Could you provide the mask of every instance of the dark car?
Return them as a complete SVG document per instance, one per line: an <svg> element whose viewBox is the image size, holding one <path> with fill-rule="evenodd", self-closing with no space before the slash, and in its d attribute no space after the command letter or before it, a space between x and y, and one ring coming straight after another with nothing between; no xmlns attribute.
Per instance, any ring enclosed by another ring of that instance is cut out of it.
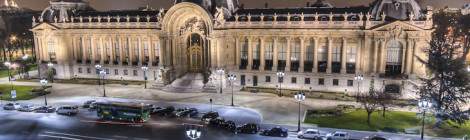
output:
<svg viewBox="0 0 470 140"><path fill-rule="evenodd" d="M20 104L18 103L8 103L2 107L4 108L2 109L7 110L15 110L19 108L20 108Z"/></svg>
<svg viewBox="0 0 470 140"><path fill-rule="evenodd" d="M180 110L176 113L174 114L178 117L193 117L197 116L198 112L199 111L195 108L187 108Z"/></svg>
<svg viewBox="0 0 470 140"><path fill-rule="evenodd" d="M280 137L287 137L288 135L288 130L284 128L280 127L275 127L267 130L263 130L260 134L261 135L267 136Z"/></svg>
<svg viewBox="0 0 470 140"><path fill-rule="evenodd" d="M176 109L172 106L168 106L168 107L155 110L154 113L160 116L171 116L175 115L173 113L175 110Z"/></svg>
<svg viewBox="0 0 470 140"><path fill-rule="evenodd" d="M373 136L368 136L362 139L363 140L389 140L389 139L383 136L379 135L371 135Z"/></svg>
<svg viewBox="0 0 470 140"><path fill-rule="evenodd" d="M211 120L212 119L218 118L219 116L218 112L212 111L211 111L207 113L202 116L201 121L203 121L207 122Z"/></svg>
<svg viewBox="0 0 470 140"><path fill-rule="evenodd" d="M259 129L258 125L257 124L249 123L247 124L245 124L241 126L237 127L237 132L239 133L254 134L258 133Z"/></svg>
<svg viewBox="0 0 470 140"><path fill-rule="evenodd" d="M208 125L212 127L224 128L223 127L224 124L225 126L225 120L221 118L214 118L216 119L212 119L210 120Z"/></svg>
<svg viewBox="0 0 470 140"><path fill-rule="evenodd" d="M155 114L157 110L163 109L164 108L154 105L151 106L151 111L150 112L151 114Z"/></svg>
<svg viewBox="0 0 470 140"><path fill-rule="evenodd" d="M82 107L85 108L90 108L90 105L95 102L97 101L95 100L89 100L85 102Z"/></svg>
<svg viewBox="0 0 470 140"><path fill-rule="evenodd" d="M223 125L223 127L224 129L229 131L232 132L237 133L236 129L237 130L236 124L232 121L226 121Z"/></svg>
<svg viewBox="0 0 470 140"><path fill-rule="evenodd" d="M50 106L43 106L39 107L36 109L35 110L36 113L51 113L55 112L55 108L54 108Z"/></svg>

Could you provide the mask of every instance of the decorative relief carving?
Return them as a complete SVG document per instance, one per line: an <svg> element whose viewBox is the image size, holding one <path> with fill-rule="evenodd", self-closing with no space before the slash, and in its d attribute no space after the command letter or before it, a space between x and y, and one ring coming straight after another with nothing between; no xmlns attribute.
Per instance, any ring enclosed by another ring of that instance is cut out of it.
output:
<svg viewBox="0 0 470 140"><path fill-rule="evenodd" d="M403 31L403 29L400 25L396 25L394 26L389 29L391 34L391 37L394 39L396 39L400 37Z"/></svg>
<svg viewBox="0 0 470 140"><path fill-rule="evenodd" d="M192 18L191 18L184 23L186 24L182 24L184 25L180 27L180 35L182 35L188 33L194 32L204 34L206 29L205 26L205 22L200 19L196 17Z"/></svg>
<svg viewBox="0 0 470 140"><path fill-rule="evenodd" d="M214 24L217 26L220 26L224 24L225 22L224 11L223 7L216 7L216 13L214 15L215 20Z"/></svg>

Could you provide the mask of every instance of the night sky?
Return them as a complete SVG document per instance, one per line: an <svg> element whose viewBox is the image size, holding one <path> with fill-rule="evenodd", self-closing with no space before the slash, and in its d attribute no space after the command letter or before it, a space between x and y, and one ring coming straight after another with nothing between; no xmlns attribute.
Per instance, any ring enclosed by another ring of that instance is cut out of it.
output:
<svg viewBox="0 0 470 140"><path fill-rule="evenodd" d="M91 5L97 10L120 9L135 9L139 7L142 7L149 3L151 7L158 8L162 7L167 9L173 4L174 0L89 0ZM301 7L305 6L308 1L312 3L316 1L316 0L238 0L245 5L245 7L253 8L260 7L264 7L264 3L269 3L269 7ZM426 5L430 5L436 8L441 8L445 6L454 7L462 7L464 3L470 3L470 0L416 0L424 6ZM49 5L49 0L16 0L18 4L22 7L30 8L36 10L41 10ZM367 5L374 0L325 0L337 7L343 7L361 5Z"/></svg>

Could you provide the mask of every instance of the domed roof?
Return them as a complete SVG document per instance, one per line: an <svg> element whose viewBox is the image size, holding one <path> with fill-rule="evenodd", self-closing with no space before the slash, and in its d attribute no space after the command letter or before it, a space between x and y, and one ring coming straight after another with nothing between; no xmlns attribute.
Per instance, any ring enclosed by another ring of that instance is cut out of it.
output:
<svg viewBox="0 0 470 140"><path fill-rule="evenodd" d="M80 11L89 10L94 10L87 4L89 3L82 0L53 0L51 1L50 2L50 6L43 10L43 11L40 18L46 22L54 22L54 21L56 17L58 21L68 21L70 16L72 16L76 13Z"/></svg>
<svg viewBox="0 0 470 140"><path fill-rule="evenodd" d="M381 19L381 15L384 13L387 17L402 20L409 19L410 13L413 17L413 19L418 19L422 17L421 8L415 0L376 0L375 5L372 10L371 13L374 19L379 20L377 19Z"/></svg>

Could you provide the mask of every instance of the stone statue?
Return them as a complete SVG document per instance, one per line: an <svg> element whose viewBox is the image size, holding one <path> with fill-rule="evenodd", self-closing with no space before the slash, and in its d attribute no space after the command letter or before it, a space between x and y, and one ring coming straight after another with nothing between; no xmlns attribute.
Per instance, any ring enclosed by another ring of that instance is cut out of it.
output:
<svg viewBox="0 0 470 140"><path fill-rule="evenodd" d="M224 10L223 7L216 7L216 13L214 14L215 22L216 25L220 25L224 24L225 20L224 14Z"/></svg>

